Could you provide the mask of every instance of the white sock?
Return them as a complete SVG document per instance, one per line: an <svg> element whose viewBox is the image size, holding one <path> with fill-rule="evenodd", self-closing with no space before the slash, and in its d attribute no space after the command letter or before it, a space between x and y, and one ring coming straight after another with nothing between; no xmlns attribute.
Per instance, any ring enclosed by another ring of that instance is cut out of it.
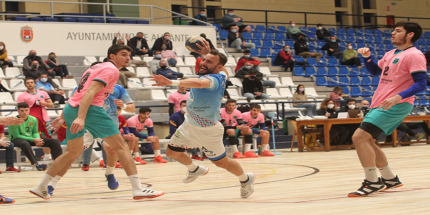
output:
<svg viewBox="0 0 430 215"><path fill-rule="evenodd" d="M50 185L55 189L56 185L58 182L62 177L58 175L53 178L52 179L49 184Z"/></svg>
<svg viewBox="0 0 430 215"><path fill-rule="evenodd" d="M154 157L156 157L160 155L160 150L154 150Z"/></svg>
<svg viewBox="0 0 430 215"><path fill-rule="evenodd" d="M108 175L113 174L115 167L116 166L113 167L107 166L106 173L104 174Z"/></svg>
<svg viewBox="0 0 430 215"><path fill-rule="evenodd" d="M130 154L133 154L133 150L130 150Z"/></svg>
<svg viewBox="0 0 430 215"><path fill-rule="evenodd" d="M134 152L133 155L134 159L135 158L139 157L139 152Z"/></svg>
<svg viewBox="0 0 430 215"><path fill-rule="evenodd" d="M192 172L196 170L198 166L198 165L192 161L192 163L188 165L185 165L188 169L191 173Z"/></svg>
<svg viewBox="0 0 430 215"><path fill-rule="evenodd" d="M248 180L248 176L244 173L242 175L238 176L236 177L238 177L240 182L244 182Z"/></svg>
<svg viewBox="0 0 430 215"><path fill-rule="evenodd" d="M378 168L381 174L382 178L389 180L390 179L394 179L396 177L393 173L388 164L386 167Z"/></svg>
<svg viewBox="0 0 430 215"><path fill-rule="evenodd" d="M250 151L251 149L251 145L253 144L245 144L245 146L244 153Z"/></svg>
<svg viewBox="0 0 430 215"><path fill-rule="evenodd" d="M48 185L51 181L53 178L53 177L47 174L45 174L40 182L38 186L43 189L46 190Z"/></svg>
<svg viewBox="0 0 430 215"><path fill-rule="evenodd" d="M376 172L376 167L364 167L365 177L365 179L371 182L376 182L378 181L377 170Z"/></svg>
<svg viewBox="0 0 430 215"><path fill-rule="evenodd" d="M232 153L238 152L238 150L237 145L230 145L230 149L234 152Z"/></svg>
<svg viewBox="0 0 430 215"><path fill-rule="evenodd" d="M132 186L132 189L135 190L141 191L143 190L138 174L134 174L136 175L132 175L128 176L129 179Z"/></svg>
<svg viewBox="0 0 430 215"><path fill-rule="evenodd" d="M268 144L262 144L261 152L262 151L266 151L267 149Z"/></svg>

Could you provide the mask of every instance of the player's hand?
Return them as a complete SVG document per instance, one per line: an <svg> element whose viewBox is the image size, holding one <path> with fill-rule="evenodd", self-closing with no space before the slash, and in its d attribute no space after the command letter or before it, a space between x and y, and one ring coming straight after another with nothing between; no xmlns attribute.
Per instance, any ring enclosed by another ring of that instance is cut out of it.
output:
<svg viewBox="0 0 430 215"><path fill-rule="evenodd" d="M365 58L370 57L371 53L370 54L370 49L365 47L366 48L359 48L357 52L363 56Z"/></svg>
<svg viewBox="0 0 430 215"><path fill-rule="evenodd" d="M325 116L328 117L332 114L329 113L326 113Z"/></svg>
<svg viewBox="0 0 430 215"><path fill-rule="evenodd" d="M4 139L6 138L1 138L0 141L0 146L4 147L8 147L9 145L9 143Z"/></svg>
<svg viewBox="0 0 430 215"><path fill-rule="evenodd" d="M396 95L383 101L381 105L377 108L379 109L383 108L383 111L388 110L393 106L399 102L399 101L403 99L402 98L400 95Z"/></svg>
<svg viewBox="0 0 430 215"><path fill-rule="evenodd" d="M64 91L62 90L60 90L56 92L58 93L58 94L63 96L64 95Z"/></svg>
<svg viewBox="0 0 430 215"><path fill-rule="evenodd" d="M153 86L168 86L172 84L172 81L168 79L164 76L160 75L152 75L151 77L150 75L151 81L155 81L158 83L156 84L151 85Z"/></svg>
<svg viewBox="0 0 430 215"><path fill-rule="evenodd" d="M52 133L53 134L55 134L58 130L63 124L64 122L64 118L60 117L57 118L51 122L47 124L49 125L47 129L50 131L53 131ZM54 131L52 130L56 130Z"/></svg>
<svg viewBox="0 0 430 215"><path fill-rule="evenodd" d="M43 139L42 139L37 138L33 139L33 141L37 147L39 147L43 146L44 142Z"/></svg>
<svg viewBox="0 0 430 215"><path fill-rule="evenodd" d="M46 102L40 101L39 100L39 105L42 106L46 106Z"/></svg>
<svg viewBox="0 0 430 215"><path fill-rule="evenodd" d="M202 45L201 45L197 43L196 44L197 47L201 49L199 51L195 50L193 51L201 55L205 55L209 54L210 50L211 51L209 42L205 41L207 40L202 40Z"/></svg>
<svg viewBox="0 0 430 215"><path fill-rule="evenodd" d="M120 32L116 33L115 37L119 37L120 36Z"/></svg>
<svg viewBox="0 0 430 215"><path fill-rule="evenodd" d="M130 133L131 134L123 135L123 138L126 140L133 140L134 136L134 135Z"/></svg>
<svg viewBox="0 0 430 215"><path fill-rule="evenodd" d="M6 126L15 125L19 125L23 123L24 121L24 119L21 119L10 116L11 117L8 117L0 118L0 124L3 125L8 125Z"/></svg>
<svg viewBox="0 0 430 215"><path fill-rule="evenodd" d="M124 106L124 102L122 100L118 99L113 99L115 105L119 107L123 107Z"/></svg>
<svg viewBox="0 0 430 215"><path fill-rule="evenodd" d="M71 128L70 126L70 131L72 134L76 134L77 133L83 129L85 125L85 119L80 118L76 118L72 123Z"/></svg>
<svg viewBox="0 0 430 215"><path fill-rule="evenodd" d="M125 37L128 42L130 39L129 35L127 34L126 33Z"/></svg>
<svg viewBox="0 0 430 215"><path fill-rule="evenodd" d="M244 132L250 129L251 128L247 125L244 125L244 124L240 126L241 133L242 132Z"/></svg>

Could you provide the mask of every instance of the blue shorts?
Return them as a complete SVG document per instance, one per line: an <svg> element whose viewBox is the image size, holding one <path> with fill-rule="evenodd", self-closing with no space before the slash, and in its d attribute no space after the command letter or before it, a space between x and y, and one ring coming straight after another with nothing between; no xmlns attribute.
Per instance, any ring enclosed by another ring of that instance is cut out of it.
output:
<svg viewBox="0 0 430 215"><path fill-rule="evenodd" d="M253 135L254 134L255 134L259 135L260 134L260 130L262 129L259 128L252 128Z"/></svg>

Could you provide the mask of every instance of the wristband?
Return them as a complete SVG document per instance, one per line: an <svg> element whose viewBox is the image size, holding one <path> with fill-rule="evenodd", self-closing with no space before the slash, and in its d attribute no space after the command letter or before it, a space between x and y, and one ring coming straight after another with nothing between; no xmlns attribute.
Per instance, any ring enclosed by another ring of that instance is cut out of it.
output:
<svg viewBox="0 0 430 215"><path fill-rule="evenodd" d="M36 105L40 106L40 102L38 101L36 101Z"/></svg>
<svg viewBox="0 0 430 215"><path fill-rule="evenodd" d="M171 83L172 81L171 86L177 86L181 83L180 82L179 80L172 80Z"/></svg>
<svg viewBox="0 0 430 215"><path fill-rule="evenodd" d="M127 105L125 104L120 108L123 110L125 110L127 107Z"/></svg>

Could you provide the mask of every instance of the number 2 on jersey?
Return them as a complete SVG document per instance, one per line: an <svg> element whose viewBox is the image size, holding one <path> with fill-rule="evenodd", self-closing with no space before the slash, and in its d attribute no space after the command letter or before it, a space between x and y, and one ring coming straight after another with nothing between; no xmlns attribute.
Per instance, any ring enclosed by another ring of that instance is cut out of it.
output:
<svg viewBox="0 0 430 215"><path fill-rule="evenodd" d="M387 67L389 66L385 67L383 74L384 75L388 75L388 73L389 67Z"/></svg>

